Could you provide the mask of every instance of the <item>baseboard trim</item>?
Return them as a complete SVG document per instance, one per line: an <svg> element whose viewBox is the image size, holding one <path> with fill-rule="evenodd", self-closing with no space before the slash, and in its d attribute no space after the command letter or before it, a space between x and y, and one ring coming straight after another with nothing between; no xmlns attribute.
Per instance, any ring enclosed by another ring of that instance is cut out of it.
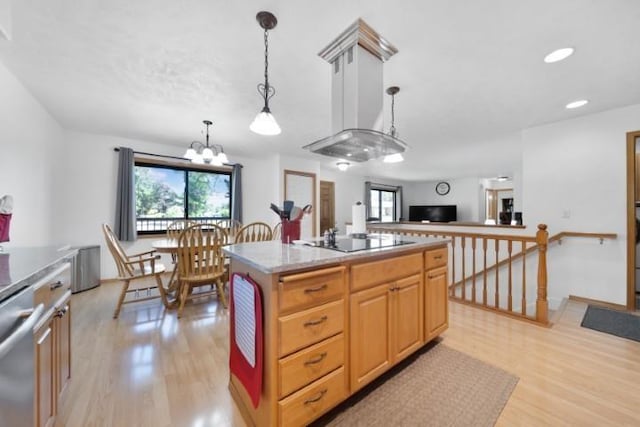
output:
<svg viewBox="0 0 640 427"><path fill-rule="evenodd" d="M590 304L597 305L609 308L616 310L621 310L626 311L628 310L627 306L619 304L607 302L599 300L583 297L573 295L569 295L569 300L586 303L586 304Z"/></svg>

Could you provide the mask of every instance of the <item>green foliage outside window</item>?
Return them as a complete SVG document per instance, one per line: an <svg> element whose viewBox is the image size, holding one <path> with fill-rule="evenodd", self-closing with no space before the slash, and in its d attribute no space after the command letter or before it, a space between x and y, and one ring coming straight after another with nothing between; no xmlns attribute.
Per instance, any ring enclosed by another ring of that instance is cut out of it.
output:
<svg viewBox="0 0 640 427"><path fill-rule="evenodd" d="M165 230L169 220L184 219L230 219L231 196L231 175L227 173L190 170L185 168L178 168L145 164L136 164L135 168L136 204L136 212L138 227L138 231L156 232Z"/></svg>

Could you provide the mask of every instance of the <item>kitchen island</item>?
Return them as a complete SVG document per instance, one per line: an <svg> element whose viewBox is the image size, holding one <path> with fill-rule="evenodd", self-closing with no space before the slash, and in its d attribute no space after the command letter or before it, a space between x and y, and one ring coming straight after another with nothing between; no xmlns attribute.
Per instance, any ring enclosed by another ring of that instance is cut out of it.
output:
<svg viewBox="0 0 640 427"><path fill-rule="evenodd" d="M224 250L231 259L230 271L250 277L259 287L262 303L263 367L260 399L256 407L239 377L231 371L229 389L248 425L269 426L304 425L316 419L443 332L448 326L447 289L448 266L447 239L372 235L372 249L358 248L361 238L354 243L338 240L354 251L346 252L314 246L286 245L276 241L232 245ZM235 324L241 321L235 309ZM396 245L389 245L389 239L396 239Z"/></svg>

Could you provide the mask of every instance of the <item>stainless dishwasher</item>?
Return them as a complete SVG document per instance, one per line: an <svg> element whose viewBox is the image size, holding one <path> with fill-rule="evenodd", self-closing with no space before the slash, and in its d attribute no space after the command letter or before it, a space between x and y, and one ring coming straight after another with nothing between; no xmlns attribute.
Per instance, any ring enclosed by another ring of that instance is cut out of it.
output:
<svg viewBox="0 0 640 427"><path fill-rule="evenodd" d="M45 307L41 303L34 310L34 289L30 286L0 302L0 426L34 426L34 355L33 328L43 313Z"/></svg>

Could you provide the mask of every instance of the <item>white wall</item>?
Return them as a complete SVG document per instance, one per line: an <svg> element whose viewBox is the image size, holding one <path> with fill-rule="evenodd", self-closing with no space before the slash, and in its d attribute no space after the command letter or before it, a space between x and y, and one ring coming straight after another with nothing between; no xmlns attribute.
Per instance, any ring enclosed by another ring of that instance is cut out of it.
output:
<svg viewBox="0 0 640 427"><path fill-rule="evenodd" d="M571 294L626 305L626 132L640 129L640 104L529 129L523 131L523 189L526 195L523 201L523 215L527 224L546 223L551 235L565 231L617 233L618 239L601 244L593 239L566 239L562 246L552 246L549 255L549 296L555 298L561 298Z"/></svg>
<svg viewBox="0 0 640 427"><path fill-rule="evenodd" d="M0 62L0 93L2 97L0 104L0 197L8 194L14 197L14 208L10 231L10 242L1 244L8 248L15 246L42 246L55 244L54 231L58 225L54 200L63 190L55 185L54 173L61 165L57 162L63 143L63 132L60 126L4 65Z"/></svg>
<svg viewBox="0 0 640 427"><path fill-rule="evenodd" d="M482 193L479 178L461 178L457 179L447 180L450 186L450 190L448 194L444 195L438 195L435 190L436 184L440 181L429 181L407 184L409 191L405 191L405 216L408 220L409 209L409 205L457 205L457 221L479 221L480 216L479 209L485 199L483 194L481 203L480 198Z"/></svg>

